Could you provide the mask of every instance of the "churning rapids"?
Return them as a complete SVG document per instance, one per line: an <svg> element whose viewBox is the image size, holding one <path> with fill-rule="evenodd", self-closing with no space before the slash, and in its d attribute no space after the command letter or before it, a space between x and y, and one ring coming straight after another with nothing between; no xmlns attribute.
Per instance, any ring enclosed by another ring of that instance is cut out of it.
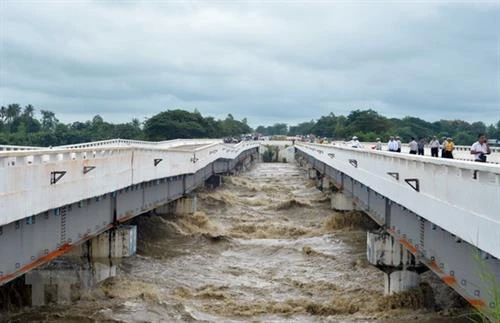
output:
<svg viewBox="0 0 500 323"><path fill-rule="evenodd" d="M138 226L138 256L122 260L118 275L102 283L70 306L52 305L9 314L7 319L16 322L36 321L47 322L361 322L367 321L386 322L458 322L458 316L465 311L463 304L451 290L437 281L431 273L425 273L421 288L410 293L391 297L383 297L383 274L365 261L366 237L364 227L372 225L361 213L340 214L331 210L328 197L316 188L314 181L308 180L304 171L294 164L272 163L261 163L239 176L224 178L224 185L218 189L197 191L198 211L193 215L145 215L134 220Z"/></svg>

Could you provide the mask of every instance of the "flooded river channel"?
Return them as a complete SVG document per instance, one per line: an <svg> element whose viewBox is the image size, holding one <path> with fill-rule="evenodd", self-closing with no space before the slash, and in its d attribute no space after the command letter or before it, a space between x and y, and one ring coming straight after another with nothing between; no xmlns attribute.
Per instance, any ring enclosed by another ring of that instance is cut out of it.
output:
<svg viewBox="0 0 500 323"><path fill-rule="evenodd" d="M461 300L430 273L425 274L421 288L405 295L387 298L383 296L383 274L365 261L366 233L362 226L371 225L360 213L339 214L331 210L328 196L316 188L314 181L307 179L306 173L295 164L261 163L239 176L224 178L224 186L214 190L197 191L197 212L193 215L145 215L134 220L138 226L138 255L121 261L118 275L104 282L70 305L52 305L4 315L4 319L16 322L36 321L45 322L366 322L466 322L459 318L466 310Z"/></svg>

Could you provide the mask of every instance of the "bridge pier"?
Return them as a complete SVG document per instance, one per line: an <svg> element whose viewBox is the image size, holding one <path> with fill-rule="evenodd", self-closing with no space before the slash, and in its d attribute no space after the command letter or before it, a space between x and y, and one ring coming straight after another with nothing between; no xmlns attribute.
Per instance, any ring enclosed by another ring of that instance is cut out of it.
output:
<svg viewBox="0 0 500 323"><path fill-rule="evenodd" d="M279 147L281 148L280 149L278 153L278 161L283 162L288 162L288 163L294 160L295 154L295 148L296 147L292 146L285 145L284 148Z"/></svg>
<svg viewBox="0 0 500 323"><path fill-rule="evenodd" d="M320 178L318 178L317 186L320 190L325 191L327 192L332 190L334 187L334 186L329 177L327 176L322 175Z"/></svg>
<svg viewBox="0 0 500 323"><path fill-rule="evenodd" d="M308 164L306 164L306 168L307 174L309 179L312 179L317 180L318 178L318 172L312 165Z"/></svg>
<svg viewBox="0 0 500 323"><path fill-rule="evenodd" d="M251 155L250 155L246 157L245 158L243 161L243 170L245 171L250 168L252 163L254 159L255 158Z"/></svg>
<svg viewBox="0 0 500 323"><path fill-rule="evenodd" d="M116 265L109 259L98 259L90 262L87 260L82 263L80 259L70 258L65 258L56 262L50 263L42 268L33 270L25 274L25 284L31 286L31 306L42 306L48 303L54 302L60 304L69 304L73 300L78 298L92 287L108 278L116 276Z"/></svg>
<svg viewBox="0 0 500 323"><path fill-rule="evenodd" d="M310 168L309 167L308 172L309 179L317 179L317 172L314 168Z"/></svg>
<svg viewBox="0 0 500 323"><path fill-rule="evenodd" d="M173 201L175 213L180 215L189 214L193 214L196 212L197 208L197 199L196 195L195 195L187 197L183 197L177 200Z"/></svg>
<svg viewBox="0 0 500 323"><path fill-rule="evenodd" d="M211 175L205 182L205 187L210 189L214 189L222 185L222 176L220 175Z"/></svg>
<svg viewBox="0 0 500 323"><path fill-rule="evenodd" d="M407 270L394 270L396 271L388 272L384 271L384 295L392 295L395 293L400 293L418 287L421 281L419 273L413 271Z"/></svg>
<svg viewBox="0 0 500 323"><path fill-rule="evenodd" d="M334 191L336 192L332 192L330 197L331 203L331 208L336 211L349 211L356 210L356 207L352 197L345 195L343 192L339 191Z"/></svg>
<svg viewBox="0 0 500 323"><path fill-rule="evenodd" d="M78 283L78 278L76 270L52 269L37 269L27 273L25 277L25 282L27 285L31 285L31 302L32 306L41 306L46 304L46 300L53 300L60 304L67 304L71 302L72 296L71 289L74 284Z"/></svg>
<svg viewBox="0 0 500 323"><path fill-rule="evenodd" d="M390 235L386 233L374 232L367 232L367 258L369 262L384 272L384 295L391 295L395 293L400 293L418 287L420 283L420 274L428 269L423 264L419 262L413 254L406 249Z"/></svg>
<svg viewBox="0 0 500 323"><path fill-rule="evenodd" d="M40 306L52 301L62 304L71 303L72 299L78 298L82 292L87 290L102 281L116 275L116 266L112 260L134 255L136 251L136 226L124 225L114 229L108 230L78 246L64 256L63 260L55 260L41 268L33 270L25 274L25 285L31 285L31 306Z"/></svg>
<svg viewBox="0 0 500 323"><path fill-rule="evenodd" d="M136 226L132 225L122 225L117 228L106 231L95 237L76 247L66 255L69 257L84 258L88 259L103 258L119 258L132 256L136 254L137 232Z"/></svg>
<svg viewBox="0 0 500 323"><path fill-rule="evenodd" d="M169 203L161 206L155 209L155 212L159 214L176 214L180 215L193 214L197 211L197 197L193 193L193 195L180 198Z"/></svg>

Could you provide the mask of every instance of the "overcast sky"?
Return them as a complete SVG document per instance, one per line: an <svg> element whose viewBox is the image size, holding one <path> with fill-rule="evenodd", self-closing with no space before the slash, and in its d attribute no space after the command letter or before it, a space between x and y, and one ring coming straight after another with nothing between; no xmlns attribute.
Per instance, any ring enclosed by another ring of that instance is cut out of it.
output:
<svg viewBox="0 0 500 323"><path fill-rule="evenodd" d="M65 122L89 120L98 113L110 122L126 122L135 117L143 120L167 109L181 108L192 111L196 108L204 115L223 119L230 112L238 119L246 118L252 127L282 122L293 124L332 113L347 115L351 110L371 108L388 117L417 116L426 120L455 119L492 123L500 120L500 0L462 3L427 1L412 2L380 1L273 1L248 2L238 1L126 1L0 1L0 104L17 103L54 111L60 120Z"/></svg>

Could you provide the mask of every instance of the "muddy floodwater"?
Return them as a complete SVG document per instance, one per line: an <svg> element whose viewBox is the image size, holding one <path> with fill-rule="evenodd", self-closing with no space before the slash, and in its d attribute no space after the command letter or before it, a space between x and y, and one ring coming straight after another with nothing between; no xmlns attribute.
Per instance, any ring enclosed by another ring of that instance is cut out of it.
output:
<svg viewBox="0 0 500 323"><path fill-rule="evenodd" d="M366 235L364 227L372 225L359 213L340 214L331 210L328 196L316 188L314 181L307 179L305 172L295 164L259 163L239 176L225 177L223 186L214 190L201 190L197 192L197 212L192 215L144 215L134 220L138 227L138 255L124 260L119 264L119 274L87 292L71 305L50 305L35 309L24 309L18 313L2 314L4 319L16 322L36 321L47 322L366 322L466 322L463 316L467 310L458 296L429 273L425 273L421 288L407 294L391 297L383 297L383 274L365 261Z"/></svg>

